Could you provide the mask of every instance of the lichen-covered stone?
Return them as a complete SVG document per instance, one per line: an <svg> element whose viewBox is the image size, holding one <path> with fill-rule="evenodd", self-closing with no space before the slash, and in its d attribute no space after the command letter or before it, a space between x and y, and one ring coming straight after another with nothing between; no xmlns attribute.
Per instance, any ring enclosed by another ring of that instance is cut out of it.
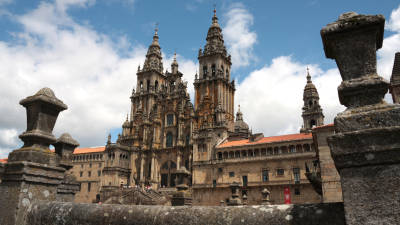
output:
<svg viewBox="0 0 400 225"><path fill-rule="evenodd" d="M345 225L343 207L342 203L326 204L294 205L252 206L246 206L224 207L217 206L213 207L165 206L141 206L85 204L64 203L56 202L42 202L33 204L28 213L28 223L31 225L136 225L202 225L206 224L209 225L215 224L222 225L228 224L237 225L250 225L254 224L277 225Z"/></svg>

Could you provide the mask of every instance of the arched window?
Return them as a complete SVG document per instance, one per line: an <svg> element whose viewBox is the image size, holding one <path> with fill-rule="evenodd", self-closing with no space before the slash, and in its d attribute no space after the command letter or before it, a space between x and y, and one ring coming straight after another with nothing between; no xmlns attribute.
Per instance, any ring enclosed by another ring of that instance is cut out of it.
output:
<svg viewBox="0 0 400 225"><path fill-rule="evenodd" d="M315 120L311 120L310 123L310 128L311 128L316 125L316 121Z"/></svg>
<svg viewBox="0 0 400 225"><path fill-rule="evenodd" d="M227 68L226 70L226 78L230 77L229 76L229 72Z"/></svg>
<svg viewBox="0 0 400 225"><path fill-rule="evenodd" d="M155 90L157 93L158 89L158 81L155 81Z"/></svg>
<svg viewBox="0 0 400 225"><path fill-rule="evenodd" d="M173 141L173 136L171 132L168 132L166 136L166 147L172 147Z"/></svg>
<svg viewBox="0 0 400 225"><path fill-rule="evenodd" d="M235 158L240 158L240 151L236 151L235 154Z"/></svg>
<svg viewBox="0 0 400 225"><path fill-rule="evenodd" d="M148 92L150 89L150 80L147 80L147 87L146 88Z"/></svg>
<svg viewBox="0 0 400 225"><path fill-rule="evenodd" d="M211 68L212 74L212 76L215 76L216 72L216 67L214 63Z"/></svg>
<svg viewBox="0 0 400 225"><path fill-rule="evenodd" d="M309 102L309 107L312 107L313 103L311 99Z"/></svg>
<svg viewBox="0 0 400 225"><path fill-rule="evenodd" d="M310 150L310 145L309 144L305 144L304 143L303 148L305 152L309 152Z"/></svg>
<svg viewBox="0 0 400 225"><path fill-rule="evenodd" d="M143 82L141 80L140 85L140 90L144 89L143 88Z"/></svg>
<svg viewBox="0 0 400 225"><path fill-rule="evenodd" d="M207 75L207 66L203 66L203 77L204 79Z"/></svg>

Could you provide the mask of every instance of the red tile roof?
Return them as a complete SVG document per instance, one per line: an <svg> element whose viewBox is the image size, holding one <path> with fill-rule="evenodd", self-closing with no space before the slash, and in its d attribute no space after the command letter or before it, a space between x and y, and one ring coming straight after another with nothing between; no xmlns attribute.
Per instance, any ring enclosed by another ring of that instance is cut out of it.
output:
<svg viewBox="0 0 400 225"><path fill-rule="evenodd" d="M100 146L102 147L95 147L81 148L77 148L75 149L73 154L79 154L92 153L101 152L105 151L105 146ZM7 163L8 159L6 158L2 159L0 159L0 163ZM55 150L54 149L50 149L50 151L55 152Z"/></svg>
<svg viewBox="0 0 400 225"><path fill-rule="evenodd" d="M102 147L97 147L81 148L77 148L75 149L73 154L79 154L92 153L101 152L105 151L105 146L100 146Z"/></svg>
<svg viewBox="0 0 400 225"><path fill-rule="evenodd" d="M254 145L266 143L282 142L287 141L299 140L308 139L312 139L312 134L310 133L299 133L297 134L293 134L277 136L266 137L259 139L261 140L251 142L249 139L238 140L234 141L229 141L221 144L216 147L218 148L232 147L237 146Z"/></svg>

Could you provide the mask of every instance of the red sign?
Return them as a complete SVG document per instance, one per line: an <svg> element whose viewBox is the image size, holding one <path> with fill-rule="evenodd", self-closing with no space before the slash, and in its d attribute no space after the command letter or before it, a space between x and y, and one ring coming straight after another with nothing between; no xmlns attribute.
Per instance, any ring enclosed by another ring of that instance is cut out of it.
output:
<svg viewBox="0 0 400 225"><path fill-rule="evenodd" d="M290 191L289 187L285 187L287 188L284 188L284 200L285 204L291 204L291 200Z"/></svg>

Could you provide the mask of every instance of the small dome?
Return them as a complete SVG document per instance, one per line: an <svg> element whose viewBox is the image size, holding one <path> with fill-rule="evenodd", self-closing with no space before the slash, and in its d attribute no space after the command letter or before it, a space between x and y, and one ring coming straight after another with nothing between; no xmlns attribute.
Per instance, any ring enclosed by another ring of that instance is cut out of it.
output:
<svg viewBox="0 0 400 225"><path fill-rule="evenodd" d="M243 131L243 130L247 131L249 128L249 126L243 121L235 121L234 128L235 126L235 131Z"/></svg>
<svg viewBox="0 0 400 225"><path fill-rule="evenodd" d="M126 120L123 124L123 126L121 127L125 128L130 126L130 124L128 120Z"/></svg>
<svg viewBox="0 0 400 225"><path fill-rule="evenodd" d="M236 120L234 124L235 133L236 132L248 132L249 128L248 124L243 121L243 115L241 111L240 110L240 104L238 110L238 111L236 115Z"/></svg>
<svg viewBox="0 0 400 225"><path fill-rule="evenodd" d="M128 119L128 115L127 114L126 120L123 124L122 127L125 128L130 127L130 123Z"/></svg>

